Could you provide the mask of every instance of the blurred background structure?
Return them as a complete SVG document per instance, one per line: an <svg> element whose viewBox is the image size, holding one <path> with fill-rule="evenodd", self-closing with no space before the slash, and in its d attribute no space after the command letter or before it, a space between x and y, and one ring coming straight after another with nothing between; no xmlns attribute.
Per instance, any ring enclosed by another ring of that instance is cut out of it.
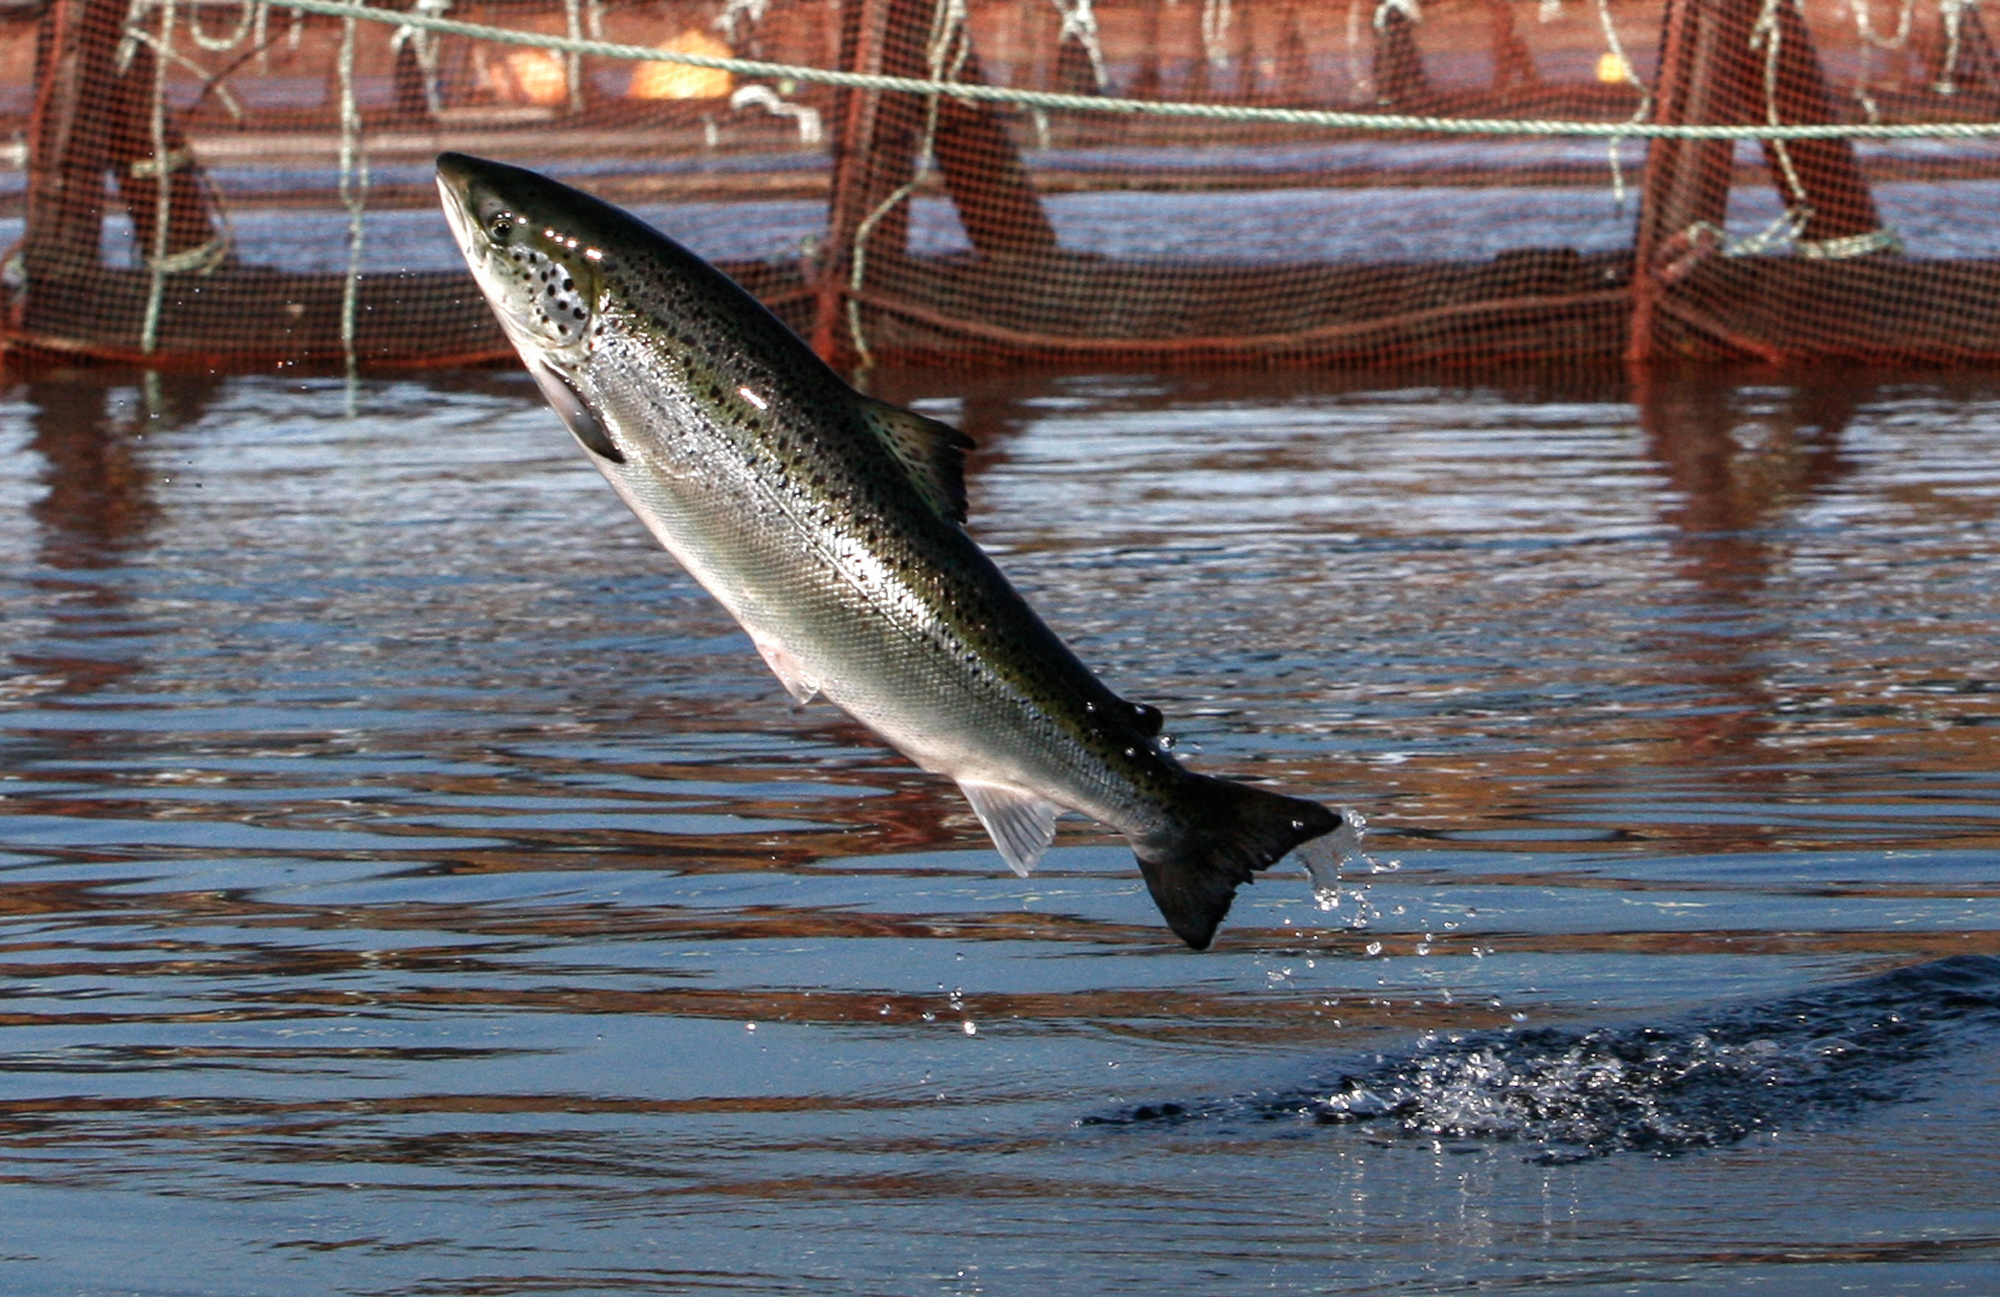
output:
<svg viewBox="0 0 2000 1297"><path fill-rule="evenodd" d="M507 355L437 215L430 159L451 148L532 166L629 207L729 270L832 359L1366 366L1562 357L1991 363L2000 350L2000 62L1974 0L1141 0L416 0L404 12L240 0L0 0L0 341L11 353L180 366L433 366ZM818 81L826 69L1019 91L997 102ZM1838 126L1813 139L1648 138L1659 125Z"/></svg>

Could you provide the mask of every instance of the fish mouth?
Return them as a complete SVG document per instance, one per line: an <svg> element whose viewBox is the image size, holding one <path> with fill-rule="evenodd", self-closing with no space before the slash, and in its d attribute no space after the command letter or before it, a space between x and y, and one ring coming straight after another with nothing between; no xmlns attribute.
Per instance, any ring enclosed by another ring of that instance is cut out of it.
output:
<svg viewBox="0 0 2000 1297"><path fill-rule="evenodd" d="M480 160L463 154L446 152L436 159L436 181L442 209L463 255L476 267L490 249L490 243L484 234L484 222L493 213L479 210L483 207L499 207L491 185L481 183L486 166Z"/></svg>
<svg viewBox="0 0 2000 1297"><path fill-rule="evenodd" d="M474 178L482 167L480 160L459 152L447 151L437 156L435 164L440 186L447 186L461 194L468 189Z"/></svg>

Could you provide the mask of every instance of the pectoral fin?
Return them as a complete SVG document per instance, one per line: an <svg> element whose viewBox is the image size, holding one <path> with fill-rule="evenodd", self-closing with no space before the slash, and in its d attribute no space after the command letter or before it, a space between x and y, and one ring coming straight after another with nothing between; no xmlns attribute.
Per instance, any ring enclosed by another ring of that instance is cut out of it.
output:
<svg viewBox="0 0 2000 1297"><path fill-rule="evenodd" d="M616 464L625 464L625 457L570 381L544 361L530 361L528 370L549 403L575 438L593 454Z"/></svg>
<svg viewBox="0 0 2000 1297"><path fill-rule="evenodd" d="M803 707L817 697L820 691L819 682L809 676L803 663L783 646L752 633L752 640L760 655L788 692L797 706Z"/></svg>
<svg viewBox="0 0 2000 1297"><path fill-rule="evenodd" d="M958 785L1011 869L1022 877L1027 877L1053 840L1055 822L1064 808L1036 794L1010 786L961 780Z"/></svg>

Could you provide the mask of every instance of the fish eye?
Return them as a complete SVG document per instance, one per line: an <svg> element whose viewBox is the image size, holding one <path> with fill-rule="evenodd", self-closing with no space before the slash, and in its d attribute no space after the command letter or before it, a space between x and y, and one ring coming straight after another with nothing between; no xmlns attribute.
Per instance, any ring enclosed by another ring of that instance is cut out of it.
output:
<svg viewBox="0 0 2000 1297"><path fill-rule="evenodd" d="M511 214L503 212L495 215L489 221L488 228L492 238L503 241L510 236L514 227L514 223Z"/></svg>

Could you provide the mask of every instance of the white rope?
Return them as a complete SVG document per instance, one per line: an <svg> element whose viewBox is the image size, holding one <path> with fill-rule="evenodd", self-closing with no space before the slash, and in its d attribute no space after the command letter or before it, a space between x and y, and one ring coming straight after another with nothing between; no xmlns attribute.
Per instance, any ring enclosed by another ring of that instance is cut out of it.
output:
<svg viewBox="0 0 2000 1297"><path fill-rule="evenodd" d="M209 37L200 22L200 5L191 6L188 15L187 24L190 36L199 48L212 52L226 52L235 48L250 32L255 23L257 11L265 6L259 0L242 0L236 28L227 36L219 38Z"/></svg>
<svg viewBox="0 0 2000 1297"><path fill-rule="evenodd" d="M1767 122L1773 126L1781 124L1778 103L1779 68L1782 36L1781 6L1786 0L1762 0L1760 11L1750 37L1750 48L1755 51L1761 48L1764 54L1764 97ZM1784 140L1774 139L1769 141L1771 153L1776 157L1784 180L1787 209L1795 213L1808 209L1810 197L1794 166Z"/></svg>
<svg viewBox="0 0 2000 1297"><path fill-rule="evenodd" d="M1228 69L1230 59L1227 38L1232 15L1230 0L1204 0L1200 26L1205 59L1212 69Z"/></svg>
<svg viewBox="0 0 2000 1297"><path fill-rule="evenodd" d="M1896 32L1893 37L1882 37L1874 30L1869 8L1869 0L1851 0L1851 8L1859 40L1854 95L1865 111L1871 124L1880 121L1880 111L1870 89L1873 73L1873 57L1876 50L1891 52L1901 51L1908 44L1917 0L1901 0Z"/></svg>
<svg viewBox="0 0 2000 1297"><path fill-rule="evenodd" d="M1608 0L1597 0L1598 13L1608 50L1616 58L1623 80L1639 91L1640 101L1629 121L1635 125L1642 124L1652 109L1651 92L1639 77L1619 38L1609 8ZM1612 178L1614 204L1622 211L1626 202L1626 190L1620 148L1624 137L1614 136L1607 143L1608 162Z"/></svg>
<svg viewBox="0 0 2000 1297"><path fill-rule="evenodd" d="M1825 260L1842 260L1884 251L1901 252L1901 239L1885 226L1857 234L1810 241L1801 237L1814 215L1811 196L1795 166L1785 139L1772 139L1767 142L1782 174L1786 215L1781 221L1787 228L1785 242L1789 242L1803 258ZM1762 43L1765 56L1764 81L1766 118L1772 125L1779 125L1778 88L1782 36L1781 5L1799 0L1763 0L1762 10L1752 33L1751 44L1753 51Z"/></svg>
<svg viewBox="0 0 2000 1297"><path fill-rule="evenodd" d="M439 42L435 33L406 23L398 26L390 38L389 47L392 54L401 50L405 45L409 45L422 77L427 109L434 116L440 112L442 105L439 83ZM450 8L452 0L416 0L415 12L440 16Z"/></svg>
<svg viewBox="0 0 2000 1297"><path fill-rule="evenodd" d="M166 142L166 101L169 60L159 55L160 48L171 49L176 12L173 0L166 0L160 7L160 35L155 48L154 77L149 123L156 182L156 203L146 307L141 332L141 350L148 355L156 349L171 234L171 191L173 171ZM135 23L128 16L128 33L138 34Z"/></svg>
<svg viewBox="0 0 2000 1297"><path fill-rule="evenodd" d="M1371 62L1363 58L1361 51L1361 12L1366 0L1348 0L1346 20L1346 58L1349 83L1349 103L1370 103L1376 98Z"/></svg>
<svg viewBox="0 0 2000 1297"><path fill-rule="evenodd" d="M242 121L244 116L240 105L226 86L206 69L174 48L170 41L154 35L138 25L145 9L163 7L159 0L134 0L118 55L118 67L121 74L127 70L138 47L143 44L158 58L182 67L203 81L205 92L212 91L235 120Z"/></svg>
<svg viewBox="0 0 2000 1297"><path fill-rule="evenodd" d="M1946 32L1947 43L1940 76L1933 88L1939 95L1950 96L1956 94L1955 73L1960 54L1961 29L1965 11L1976 8L1977 0L1940 0L1940 17Z"/></svg>
<svg viewBox="0 0 2000 1297"><path fill-rule="evenodd" d="M1765 256L1788 249L1807 260L1843 260L1884 252L1902 252L1902 242L1892 231L1880 228L1854 235L1812 241L1800 237L1814 214L1809 205L1788 209L1762 229L1740 239L1731 238L1723 227L1707 221L1697 221L1684 232L1686 243L1700 255L1716 250L1725 257Z"/></svg>
<svg viewBox="0 0 2000 1297"><path fill-rule="evenodd" d="M770 0L728 0L724 8L713 24L731 46L736 46L743 37L739 32L739 23L748 28L754 28L764 20Z"/></svg>
<svg viewBox="0 0 2000 1297"><path fill-rule="evenodd" d="M359 282L369 173L361 135L362 124L355 93L355 19L350 15L344 22L337 62L339 89L339 196L348 211L348 268L343 287L340 330L351 405L355 399L355 386L359 370L356 343Z"/></svg>
<svg viewBox="0 0 2000 1297"><path fill-rule="evenodd" d="M1082 45L1091 63L1094 83L1101 92L1109 88L1108 74L1101 46L1099 29L1091 0L1050 0L1063 18L1057 37L1058 45L1072 36Z"/></svg>
<svg viewBox="0 0 2000 1297"><path fill-rule="evenodd" d="M1885 252L1899 254L1904 250L1902 242L1894 232L1885 227L1853 235L1820 240L1797 239L1793 247L1802 258L1813 260L1842 260Z"/></svg>
<svg viewBox="0 0 2000 1297"><path fill-rule="evenodd" d="M1380 0L1374 13L1373 25L1377 31L1385 31L1391 13L1399 14L1411 23L1421 23L1422 17L1419 0Z"/></svg>
<svg viewBox="0 0 2000 1297"><path fill-rule="evenodd" d="M941 97L935 93L927 99L925 130L911 179L885 198L857 227L851 251L847 314L850 333L862 371L873 369L874 360L862 326L859 302L865 279L866 245L878 223L916 191L931 171ZM940 83L958 77L970 53L970 41L962 37L968 17L965 0L937 0L926 55L932 79Z"/></svg>
<svg viewBox="0 0 2000 1297"><path fill-rule="evenodd" d="M1851 0L1851 7L1859 37L1864 44L1886 51L1898 51L1904 48L1910 35L1915 9L1915 0L1902 0L1898 17L1896 35L1886 38L1876 33L1872 25L1868 0Z"/></svg>
<svg viewBox="0 0 2000 1297"><path fill-rule="evenodd" d="M2000 136L2000 121L1974 122L1736 125L1439 117L1136 99L1071 94L853 72L801 65L690 54L652 47L583 40L370 7L338 0L283 0L284 7L322 15L413 26L497 43L541 47L604 58L678 63L727 71L746 77L769 77L848 88L904 92L1048 111L1199 119L1365 131L1467 135L1595 138L1759 139L1833 139L1984 138Z"/></svg>
<svg viewBox="0 0 2000 1297"><path fill-rule="evenodd" d="M231 252L231 242L227 234L217 234L201 245L161 258L148 258L148 268L164 275L195 272L205 274L211 272L225 263Z"/></svg>

